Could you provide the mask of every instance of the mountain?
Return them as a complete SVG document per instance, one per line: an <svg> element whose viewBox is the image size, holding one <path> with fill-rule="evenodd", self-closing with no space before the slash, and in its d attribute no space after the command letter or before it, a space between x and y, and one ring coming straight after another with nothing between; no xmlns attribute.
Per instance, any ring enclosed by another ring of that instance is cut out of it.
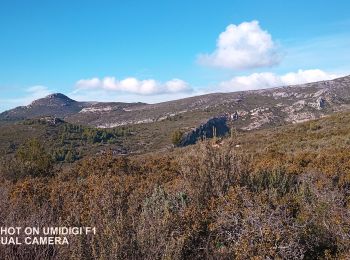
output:
<svg viewBox="0 0 350 260"><path fill-rule="evenodd" d="M55 93L57 94L52 94L40 99L34 101L27 106L21 106L4 112L0 114L0 119L13 120L25 119L43 116L53 116L60 117L64 118L68 116L79 112L84 106L85 102L79 102L75 101L60 93Z"/></svg>
<svg viewBox="0 0 350 260"><path fill-rule="evenodd" d="M62 118L68 122L102 128L109 128L124 125L133 125L147 123L161 122L166 120L182 122L179 126L187 129L197 126L213 117L225 114L235 119L236 128L244 130L251 130L276 125L301 122L322 117L332 113L350 109L350 75L337 79L306 84L267 89L226 93L217 93L198 96L155 104L136 103L102 102L77 102L62 94L53 94L35 101L28 106L13 109L0 114L0 120L14 120L25 119L43 116L54 116Z"/></svg>
<svg viewBox="0 0 350 260"><path fill-rule="evenodd" d="M78 113L102 111L108 111L109 108L124 107L128 107L128 104L124 103L109 103L87 102L79 102L72 99L63 94L59 93L55 93L49 95L45 97L34 101L27 106L21 106L4 112L0 114L0 120L6 120L10 121L35 118L46 116L50 116L64 118L68 118Z"/></svg>

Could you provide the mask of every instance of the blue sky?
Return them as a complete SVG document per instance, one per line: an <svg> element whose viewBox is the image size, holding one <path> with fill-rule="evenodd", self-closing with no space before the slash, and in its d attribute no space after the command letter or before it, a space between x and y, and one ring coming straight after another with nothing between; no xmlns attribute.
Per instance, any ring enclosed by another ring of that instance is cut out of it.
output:
<svg viewBox="0 0 350 260"><path fill-rule="evenodd" d="M0 112L18 105L25 105L34 99L52 92L61 92L79 100L134 101L155 102L210 92L250 89L327 79L350 74L350 26L350 1L311 1L279 1L275 0L259 1L183 1L152 0L146 1L78 1L34 1L9 0L0 2Z"/></svg>

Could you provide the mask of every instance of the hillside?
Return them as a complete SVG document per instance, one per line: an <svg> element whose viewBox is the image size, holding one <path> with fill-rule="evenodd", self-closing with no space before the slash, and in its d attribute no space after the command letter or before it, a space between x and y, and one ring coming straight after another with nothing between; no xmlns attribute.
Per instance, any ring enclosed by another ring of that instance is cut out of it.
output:
<svg viewBox="0 0 350 260"><path fill-rule="evenodd" d="M132 135L130 128L125 127L121 127L113 129L97 129L80 125L71 124L54 117L43 117L38 119L25 120L0 126L0 156L11 156L24 144L29 140L37 139L41 142L57 163L71 163L88 155L93 155L105 152L107 150L113 151L116 154L125 154L130 152L125 147L123 143L128 137Z"/></svg>
<svg viewBox="0 0 350 260"><path fill-rule="evenodd" d="M34 101L27 106L21 106L4 112L0 114L0 120L5 121L16 121L26 119L30 119L47 116L58 117L64 119L79 113L92 112L114 110L131 107L136 104L119 103L103 103L101 104L97 102L80 102L73 100L66 96L60 93L55 93Z"/></svg>
<svg viewBox="0 0 350 260"><path fill-rule="evenodd" d="M179 137L177 144L181 146L195 143L198 139L212 138L214 128L218 137L229 135L234 131L241 132L272 128L278 126L306 121L327 116L339 111L347 111L350 107L350 76L329 81L319 82L302 85L262 90L220 94L211 94L156 104L132 103L105 103L77 102L61 94L54 94L35 101L27 107L19 107L1 114L0 135L0 154L6 154L14 152L24 142L32 138L38 138L51 148L52 153L70 153L74 159L67 161L75 161L87 155L93 155L110 150L120 154L136 154L154 151L171 149L174 133L178 133ZM88 130L105 136L111 133L118 133L110 140L97 138L95 142L87 141L85 130L100 126L99 130ZM56 125L45 122L57 118L62 118L63 122ZM22 120L24 118L35 118Z"/></svg>
<svg viewBox="0 0 350 260"><path fill-rule="evenodd" d="M132 259L235 259L348 259L350 255L350 203L350 113L342 112L318 120L254 131L238 132L226 138L207 140L190 146L136 155L122 156L111 153L88 156L69 167L52 169L46 162L44 150L50 148L39 143L28 143L11 159L2 160L0 167L0 225L15 222L25 226L92 226L98 229L97 235L69 236L70 246L51 245L47 247L25 246L8 246L0 250L0 258L13 257L64 259L68 258L83 259L105 258ZM32 155L26 156L29 148Z"/></svg>
<svg viewBox="0 0 350 260"><path fill-rule="evenodd" d="M348 259L350 255L350 203L350 127L349 96L350 76L331 81L263 90L221 94L212 94L156 104L78 102L57 93L35 101L28 107L19 107L1 114L0 137L0 226L9 226L10 222L23 226L91 226L99 230L95 236L69 236L70 247L51 245L46 247L32 246L8 246L0 249L0 259L34 259L38 257L48 259L93 259L98 257L106 259L243 259L261 257L257 259Z"/></svg>
<svg viewBox="0 0 350 260"><path fill-rule="evenodd" d="M57 116L70 123L86 125L102 128L108 128L125 125L160 122L166 120L181 117L189 119L183 124L189 128L197 126L210 118L224 113L237 116L237 128L244 130L250 130L262 128L268 126L301 122L322 117L333 112L344 111L350 109L350 76L332 80L270 89L238 92L209 94L155 104L129 103L77 102L61 94L54 94L33 102L30 106L16 108L0 114L0 120L11 120L26 119L41 116Z"/></svg>

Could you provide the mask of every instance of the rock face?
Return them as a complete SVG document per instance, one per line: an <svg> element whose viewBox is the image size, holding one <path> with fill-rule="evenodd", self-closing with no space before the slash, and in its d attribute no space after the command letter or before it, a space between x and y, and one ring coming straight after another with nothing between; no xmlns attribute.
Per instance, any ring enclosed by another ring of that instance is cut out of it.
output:
<svg viewBox="0 0 350 260"><path fill-rule="evenodd" d="M239 115L237 111L234 112L234 113L230 115L230 119L234 121L238 120L239 119Z"/></svg>
<svg viewBox="0 0 350 260"><path fill-rule="evenodd" d="M179 146L185 146L189 145L194 144L199 140L207 138L212 138L215 136L220 137L226 135L229 131L230 130L228 126L227 127L228 117L225 115L217 117L215 117L210 119L205 123L201 125L193 130L185 134L181 141Z"/></svg>
<svg viewBox="0 0 350 260"><path fill-rule="evenodd" d="M317 109L320 110L324 108L326 103L326 100L324 98L320 97L317 99Z"/></svg>

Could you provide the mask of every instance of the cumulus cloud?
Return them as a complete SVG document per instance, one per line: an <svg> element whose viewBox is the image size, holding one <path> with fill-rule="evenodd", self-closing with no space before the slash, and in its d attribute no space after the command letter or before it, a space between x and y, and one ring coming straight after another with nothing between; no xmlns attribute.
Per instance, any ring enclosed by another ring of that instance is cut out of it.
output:
<svg viewBox="0 0 350 260"><path fill-rule="evenodd" d="M330 73L317 69L311 70L298 70L297 72L293 72L287 73L283 75L279 75L272 73L267 72L263 73L254 73L250 75L246 76L239 76L235 77L228 81L221 82L219 85L220 90L227 91L250 90L257 89L261 89L282 86L301 84L337 78L344 75Z"/></svg>
<svg viewBox="0 0 350 260"><path fill-rule="evenodd" d="M244 22L238 25L231 24L227 26L225 31L220 34L217 40L217 46L213 53L209 54L203 54L199 55L198 60L200 64L224 68L228 68L237 70L241 70L262 67L269 67L277 64L281 61L281 56L276 45L271 36L268 32L261 29L258 21L252 21L250 22Z"/></svg>
<svg viewBox="0 0 350 260"><path fill-rule="evenodd" d="M157 81L153 79L140 80L132 77L126 78L122 80L118 80L114 77L106 77L102 79L96 78L84 79L79 80L76 84L77 90L88 89L100 89L108 91L118 91L127 93L131 93L141 95L151 95L162 94L177 93L188 92L192 90L188 83L180 79L173 79L164 83Z"/></svg>

